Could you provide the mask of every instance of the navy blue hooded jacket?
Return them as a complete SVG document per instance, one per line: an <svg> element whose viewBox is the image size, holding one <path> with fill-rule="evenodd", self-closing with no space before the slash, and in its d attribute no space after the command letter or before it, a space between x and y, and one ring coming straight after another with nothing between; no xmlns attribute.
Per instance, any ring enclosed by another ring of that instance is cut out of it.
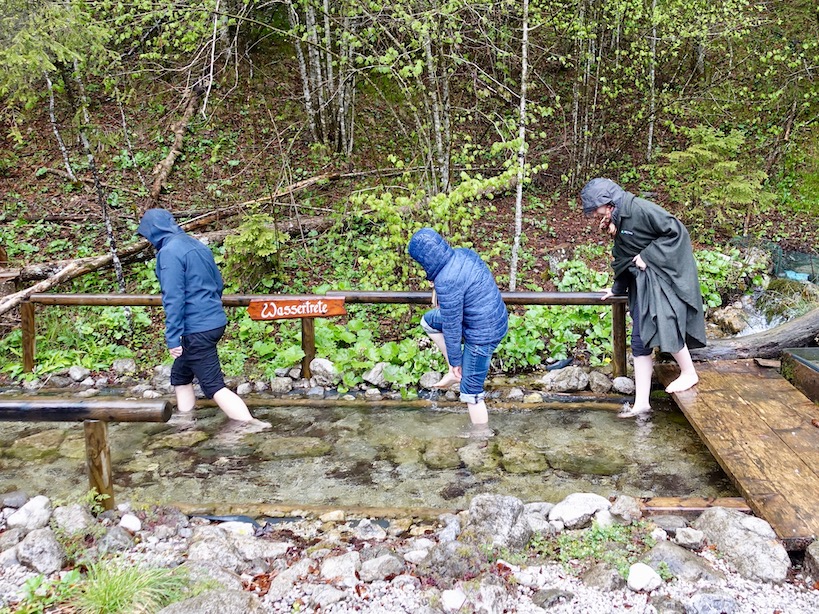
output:
<svg viewBox="0 0 819 614"><path fill-rule="evenodd" d="M223 281L210 249L198 240L186 234L175 222L171 213L163 209L149 209L142 217L137 233L150 241L157 250L156 263L156 274L160 283L166 322L165 336L168 349L181 346L181 337L192 333L208 331L226 325L227 321L222 304Z"/></svg>
<svg viewBox="0 0 819 614"><path fill-rule="evenodd" d="M437 232L430 228L423 228L414 234L408 245L409 255L423 267L429 280L433 281L437 295L443 321L443 330L450 366L462 366L462 340L477 345L495 344L502 340L508 330L508 313L494 278L488 267L474 251L464 248L453 249Z"/></svg>

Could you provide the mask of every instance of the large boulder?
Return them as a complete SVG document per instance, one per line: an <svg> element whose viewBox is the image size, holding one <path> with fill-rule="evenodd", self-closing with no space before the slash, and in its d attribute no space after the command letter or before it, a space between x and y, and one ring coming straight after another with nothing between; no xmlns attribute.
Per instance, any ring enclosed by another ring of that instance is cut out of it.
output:
<svg viewBox="0 0 819 614"><path fill-rule="evenodd" d="M771 526L762 519L731 509L716 507L705 510L691 526L703 532L707 541L715 546L736 569L739 574L746 578L757 581L775 583L783 583L792 564L786 550L778 540Z"/></svg>
<svg viewBox="0 0 819 614"><path fill-rule="evenodd" d="M467 528L480 540L487 542L498 548L520 549L528 543L532 535L532 531L526 519L524 503L515 497L486 494L480 494L473 498L469 510L469 520Z"/></svg>

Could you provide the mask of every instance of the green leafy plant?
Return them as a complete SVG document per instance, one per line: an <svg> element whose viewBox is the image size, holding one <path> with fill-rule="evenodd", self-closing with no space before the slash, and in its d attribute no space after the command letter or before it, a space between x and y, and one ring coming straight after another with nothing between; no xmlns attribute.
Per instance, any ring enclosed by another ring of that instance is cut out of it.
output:
<svg viewBox="0 0 819 614"><path fill-rule="evenodd" d="M581 573L598 562L605 562L613 566L623 577L627 577L629 567L636 562L656 543L649 533L648 524L641 522L626 526L617 524L602 526L595 521L590 528L579 531L565 531L555 536L544 536L537 533L529 544L529 548L537 555L547 559L558 560L569 570L575 573Z"/></svg>
<svg viewBox="0 0 819 614"><path fill-rule="evenodd" d="M226 275L236 281L241 280L242 286L253 291L269 292L280 287L283 280L280 262L280 252L284 251L289 240L288 234L277 232L274 219L265 214L252 214L245 217L236 234L230 235L225 239L223 255L217 257L217 262L224 262Z"/></svg>
<svg viewBox="0 0 819 614"><path fill-rule="evenodd" d="M28 579L23 586L23 598L13 612L19 614L41 614L52 611L53 607L71 600L79 591L82 577L79 571L74 569L57 579L50 580L41 575Z"/></svg>
<svg viewBox="0 0 819 614"><path fill-rule="evenodd" d="M745 256L738 248L727 247L722 250L698 250L694 254L698 269L698 276L704 304L708 307L715 308L761 286L764 281L768 263L761 259L751 259Z"/></svg>

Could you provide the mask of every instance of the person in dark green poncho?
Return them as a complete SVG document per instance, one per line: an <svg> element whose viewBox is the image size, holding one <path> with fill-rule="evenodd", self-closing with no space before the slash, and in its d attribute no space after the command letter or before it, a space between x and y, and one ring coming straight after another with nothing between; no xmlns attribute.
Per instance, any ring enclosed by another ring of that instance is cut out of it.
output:
<svg viewBox="0 0 819 614"><path fill-rule="evenodd" d="M699 380L688 349L702 347L706 344L703 303L689 233L682 223L658 205L626 191L610 179L596 178L588 182L580 193L584 215L598 217L600 231L615 237L612 251L615 279L612 288L604 291L602 301L616 294L628 294L633 326L631 341L635 381L635 399L632 407L626 407L619 415L624 418L643 415L651 411L650 400L651 380L653 372L653 348L672 354L680 368L680 376L668 385L665 391L671 394L685 391L696 385Z"/></svg>

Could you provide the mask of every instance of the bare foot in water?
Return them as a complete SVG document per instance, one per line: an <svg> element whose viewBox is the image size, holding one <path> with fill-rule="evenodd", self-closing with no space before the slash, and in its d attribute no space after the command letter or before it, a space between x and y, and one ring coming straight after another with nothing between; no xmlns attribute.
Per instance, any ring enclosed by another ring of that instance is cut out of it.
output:
<svg viewBox="0 0 819 614"><path fill-rule="evenodd" d="M625 402L621 410L617 415L618 418L628 418L646 416L653 410L650 406L642 407L632 407L629 402Z"/></svg>
<svg viewBox="0 0 819 614"><path fill-rule="evenodd" d="M455 384L461 381L451 373L447 373L435 384L433 384L433 388L446 389Z"/></svg>
<svg viewBox="0 0 819 614"><path fill-rule="evenodd" d="M697 374L695 372L687 374L682 374L668 385L665 390L669 394L680 392L690 389L697 384L699 379Z"/></svg>

